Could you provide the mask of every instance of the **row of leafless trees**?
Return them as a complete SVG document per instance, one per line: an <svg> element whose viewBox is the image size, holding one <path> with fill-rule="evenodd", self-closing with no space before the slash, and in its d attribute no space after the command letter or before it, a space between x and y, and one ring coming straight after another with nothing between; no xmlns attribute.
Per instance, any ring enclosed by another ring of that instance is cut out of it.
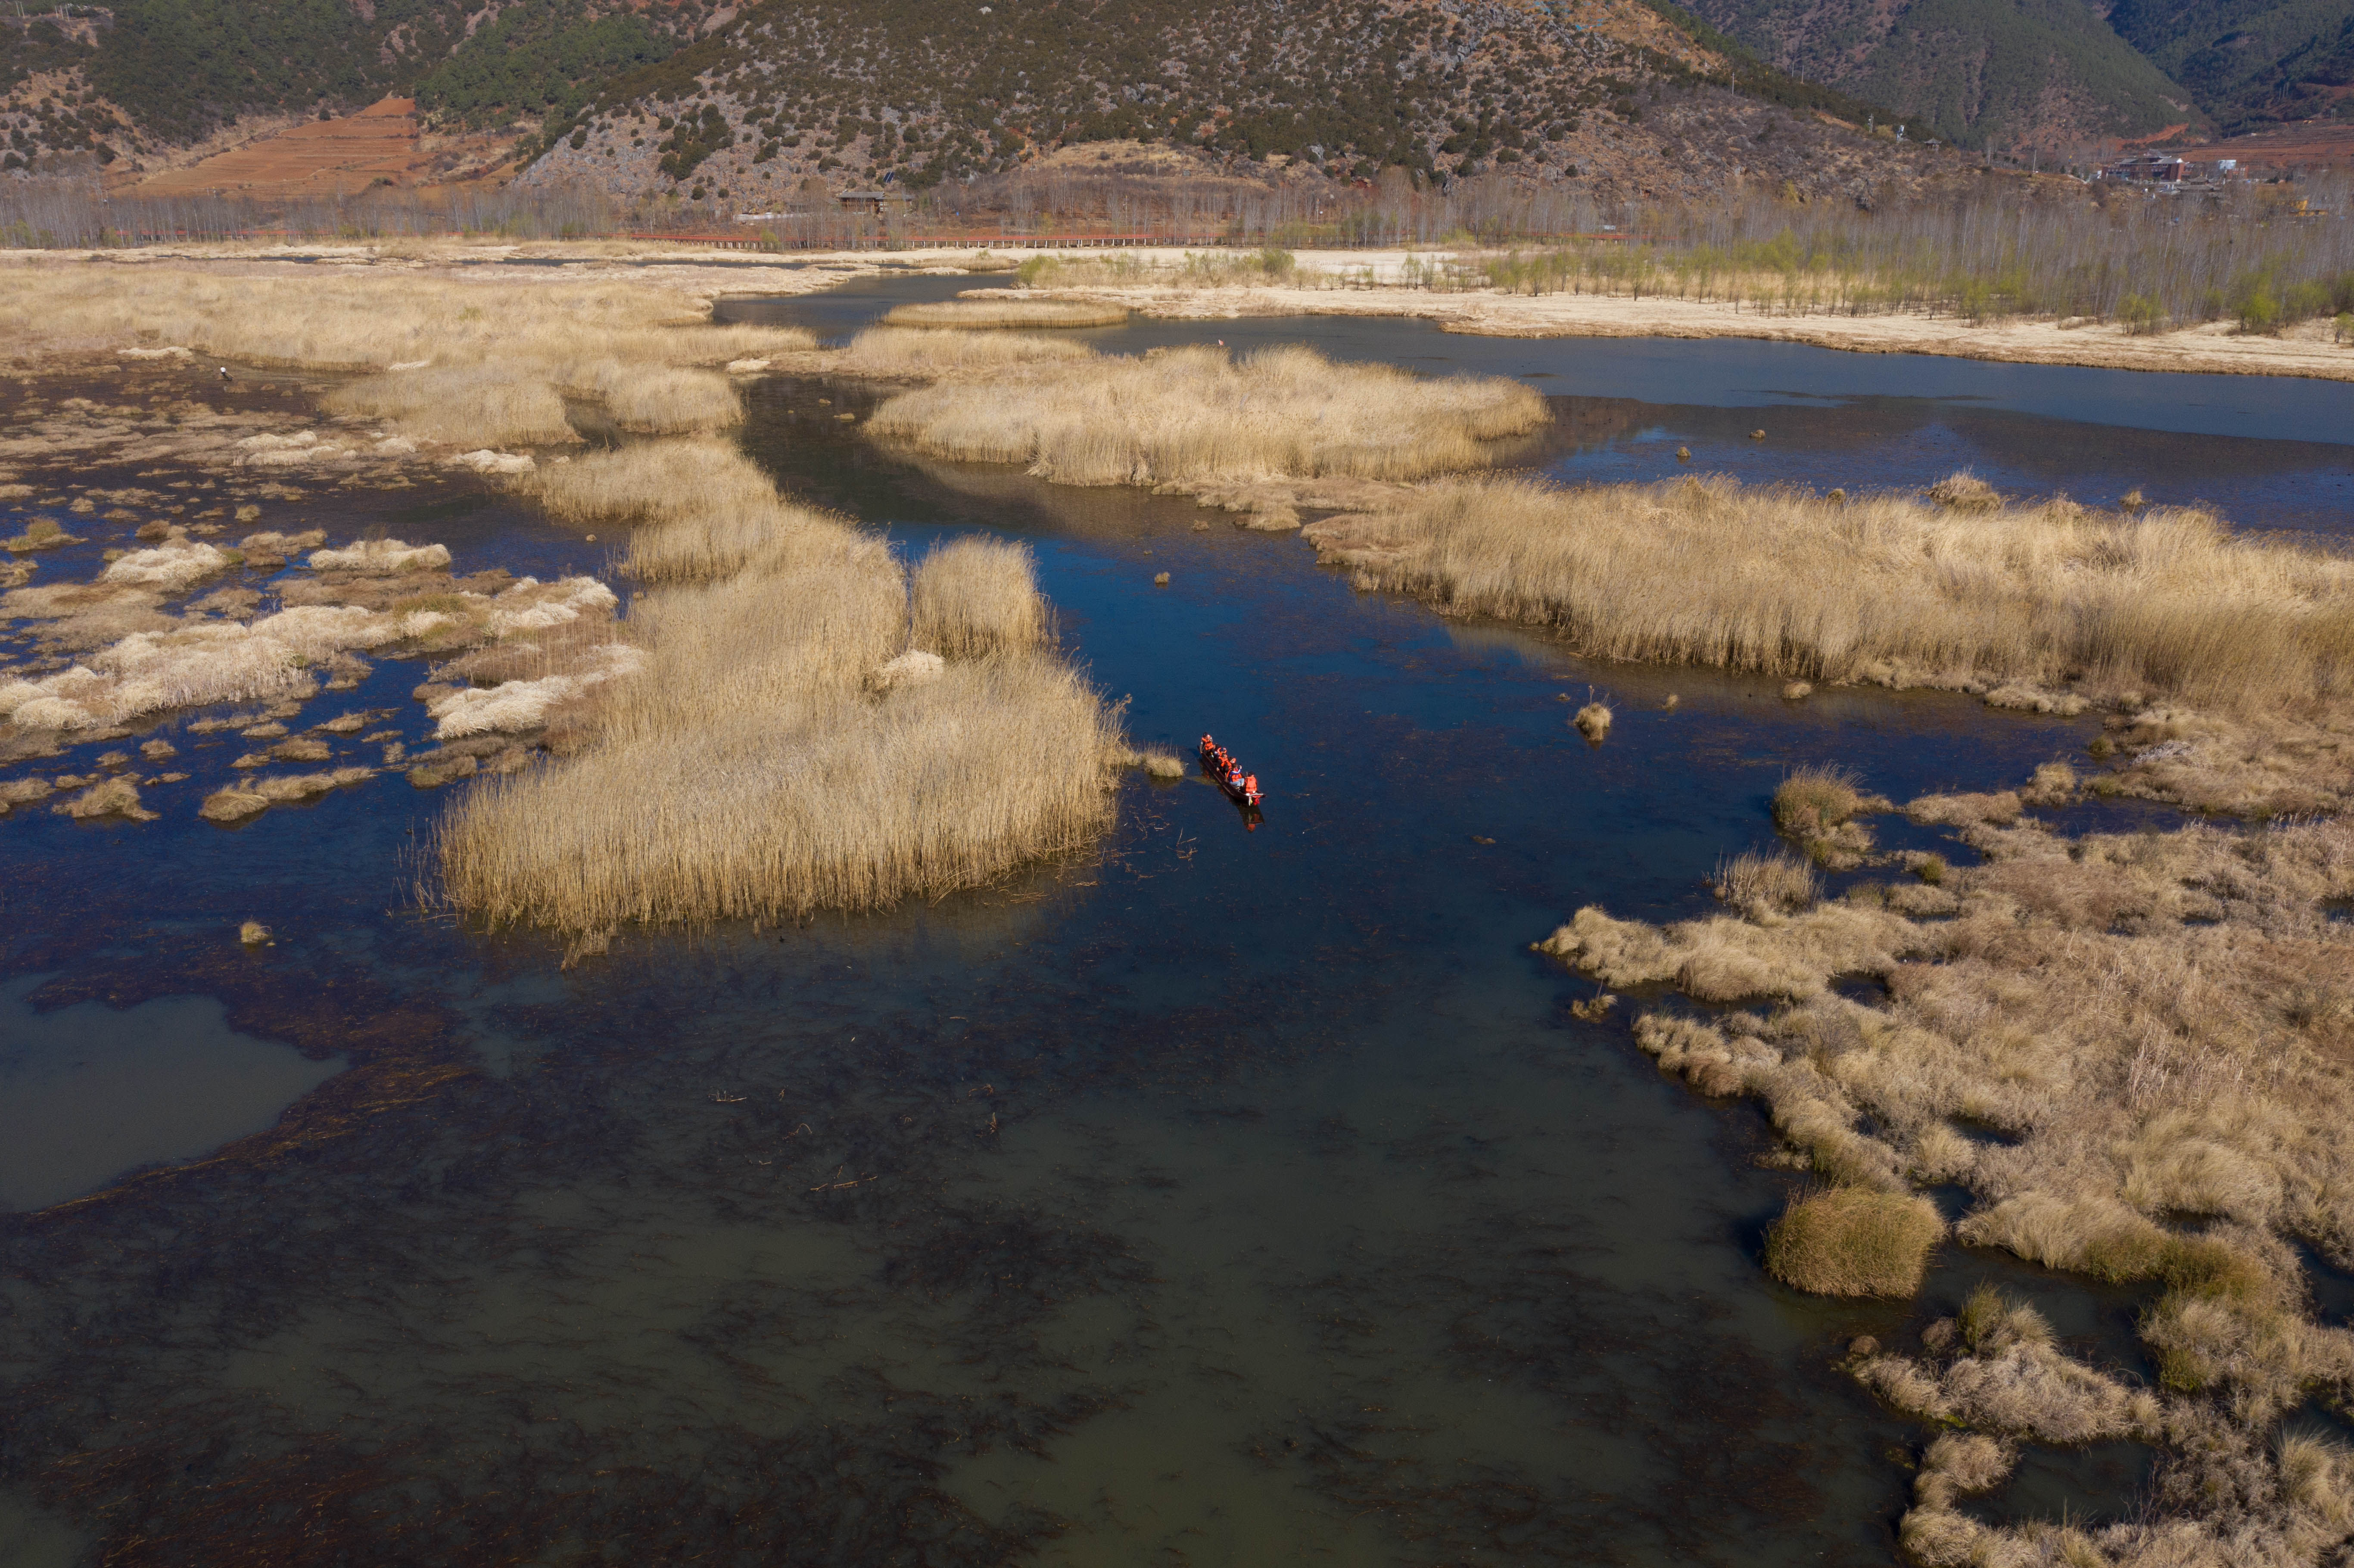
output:
<svg viewBox="0 0 2354 1568"><path fill-rule="evenodd" d="M1056 168L941 186L884 216L843 210L824 190L803 191L753 224L724 207L659 200L628 206L590 186L389 190L267 204L220 196L109 200L94 179L0 180L0 243L37 247L113 245L279 232L314 239L477 232L527 238L690 231L748 238L786 249L867 247L1003 235L1127 235L1189 244L1515 249L1523 253L1429 274L1518 289L1670 292L1806 310L1957 309L1965 313L2118 320L2148 329L2232 315L2251 328L2354 310L2354 221L2343 176L2319 176L2298 185L2238 183L2207 194L2168 194L2118 185L2029 188L2005 181L1962 198L1867 211L1841 201L1797 205L1756 196L1695 204L1598 207L1590 196L1494 176L1434 186L1394 170L1377 184L1283 183Z"/></svg>
<svg viewBox="0 0 2354 1568"><path fill-rule="evenodd" d="M581 187L425 188L261 201L222 196L109 198L95 177L59 179L0 179L0 244L34 248L100 247L280 233L308 238L366 238L452 233L498 233L521 238L581 238L615 233L626 226L631 213L596 189Z"/></svg>
<svg viewBox="0 0 2354 1568"><path fill-rule="evenodd" d="M1150 235L1195 243L1394 245L1558 237L1620 226L1627 213L1599 209L1588 196L1492 178L1458 182L1446 191L1419 185L1398 173L1372 187L1316 181L1281 183L1059 170L1016 174L922 192L885 219L839 209L826 194L798 193L775 204L789 210L756 222L739 222L734 206L662 199L628 203L592 187L511 185L498 189L381 189L353 196L262 200L219 196L108 198L95 177L0 180L0 240L21 247L83 247L278 233L316 239L476 232L534 238L679 231L765 234L785 246L885 243L896 236L973 233Z"/></svg>
<svg viewBox="0 0 2354 1568"><path fill-rule="evenodd" d="M1076 231L1097 227L1113 232L1217 237L1246 244L1433 245L1464 238L1553 237L1596 231L1621 216L1615 207L1605 210L1585 194L1494 177L1458 181L1441 190L1393 169L1378 185L1340 185L1321 180L1277 183L1059 168L1013 173L928 192L917 206L917 220L951 228L990 220L1013 231Z"/></svg>
<svg viewBox="0 0 2354 1568"><path fill-rule="evenodd" d="M2322 175L2302 185L2240 184L2196 196L2121 186L2054 196L2003 185L1963 200L1866 212L1840 203L1794 207L1765 198L1648 208L1633 226L1638 242L1615 254L1543 264L1531 254L1522 278L1496 277L1508 286L1584 287L1583 275L1611 293L1635 289L1740 299L1800 310L1952 309L1971 316L2014 315L2119 321L2146 330L2232 316L2250 330L2270 330L2288 321L2354 311L2354 227L2345 179Z"/></svg>

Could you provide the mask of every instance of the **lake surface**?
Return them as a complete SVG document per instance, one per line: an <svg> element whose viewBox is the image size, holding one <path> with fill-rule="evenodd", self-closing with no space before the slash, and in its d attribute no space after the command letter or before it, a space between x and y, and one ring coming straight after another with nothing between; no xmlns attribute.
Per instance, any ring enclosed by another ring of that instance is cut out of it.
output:
<svg viewBox="0 0 2354 1568"><path fill-rule="evenodd" d="M1 1216L0 1563L257 1560L1035 1563L1886 1563L1922 1433L1880 1411L1835 1365L1853 1335L1899 1338L1988 1277L2039 1295L2069 1344L2126 1361L2137 1300L1952 1249L1914 1307L1837 1306L1780 1290L1756 1267L1758 1239L1793 1186L1758 1113L1664 1081L1611 1020L1569 1015L1592 991L1528 948L1584 903L1658 920L1704 911L1715 863L1771 835L1766 800L1789 767L1835 760L1889 795L2010 786L2043 759L2083 757L2092 722L1997 714L1954 696L1834 691L1787 705L1767 682L1579 661L1545 640L1353 592L1295 538L1245 533L1179 500L1043 486L1009 469L902 461L832 417L872 404L861 387L779 377L755 387L745 443L794 493L885 527L905 554L974 528L1029 541L1066 642L1147 743L1218 734L1271 786L1256 832L1205 783L1129 780L1102 847L940 904L779 929L635 934L569 970L537 936L478 932L419 911L411 893L442 797L387 778L223 832L194 819L192 795L154 824L92 826L25 809L0 824L0 980L61 1053L200 997L217 1039L328 1076L272 1090L286 1112L202 1166L150 1172L89 1202ZM1566 479L1727 470L1758 481L1919 487L1967 461L2002 486L2186 486L2246 525L2343 533L2347 445L2100 419L2168 397L2124 374L2018 371L2014 397L1887 391L1891 362L1757 346L1480 341L1397 323L1310 322L1137 325L1089 337L1110 346L1253 333L1439 370L1522 366L1564 399L1535 464ZM451 543L461 567L594 566L581 545L498 500L406 501L393 532ZM2140 1459L2105 1453L2040 1463L1988 1508L2101 1516L2131 1508ZM943 281L896 280L790 304L832 333ZM415 736L419 667L387 659L345 705L392 706ZM1619 714L1599 747L1566 723L1592 691ZM1616 388L1591 366L1601 350L1668 366ZM2114 808L2077 826L2172 821L2153 808ZM1882 842L1956 847L1894 821ZM270 925L276 946L242 948L242 919Z"/></svg>

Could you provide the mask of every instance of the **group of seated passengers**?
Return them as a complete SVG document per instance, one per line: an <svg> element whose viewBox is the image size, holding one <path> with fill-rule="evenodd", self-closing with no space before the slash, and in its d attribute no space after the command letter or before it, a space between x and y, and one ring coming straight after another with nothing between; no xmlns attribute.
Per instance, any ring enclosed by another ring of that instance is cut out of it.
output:
<svg viewBox="0 0 2354 1568"><path fill-rule="evenodd" d="M1242 790L1247 798L1255 800L1258 798L1259 790L1255 774L1246 775L1235 758L1225 748L1214 742L1206 733L1201 739L1202 755L1213 764L1217 776L1231 787Z"/></svg>

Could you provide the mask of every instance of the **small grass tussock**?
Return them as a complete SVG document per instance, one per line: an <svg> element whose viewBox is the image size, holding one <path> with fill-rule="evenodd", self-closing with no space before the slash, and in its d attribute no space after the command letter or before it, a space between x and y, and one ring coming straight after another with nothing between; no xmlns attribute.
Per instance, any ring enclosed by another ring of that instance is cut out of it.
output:
<svg viewBox="0 0 2354 1568"><path fill-rule="evenodd" d="M1795 769L1779 783L1772 799L1772 811L1776 829L1800 843L1816 862L1837 869L1858 864L1872 844L1869 827L1856 820L1864 813L1891 810L1890 801L1863 792L1855 775L1834 766L1807 765Z"/></svg>
<svg viewBox="0 0 2354 1568"><path fill-rule="evenodd" d="M1572 719L1572 724L1588 741L1598 743L1606 737L1615 719L1614 712L1605 704L1597 700L1589 702L1579 708Z"/></svg>
<svg viewBox="0 0 2354 1568"><path fill-rule="evenodd" d="M986 329L1089 328L1123 324L1129 314L1124 306L1079 301L1031 299L1013 294L896 306L882 317L885 327L977 330Z"/></svg>
<svg viewBox="0 0 2354 1568"><path fill-rule="evenodd" d="M933 456L1026 465L1035 475L1066 484L1199 484L1282 477L1348 476L1397 481L1484 465L1495 440L1532 431L1549 418L1543 398L1518 383L1496 379L1425 379L1383 366L1333 364L1309 348L1271 348L1233 358L1223 349L1193 346L1130 358L1088 355L1027 366L1010 366L986 376L984 391L956 377L893 397L875 411L869 432Z"/></svg>
<svg viewBox="0 0 2354 1568"><path fill-rule="evenodd" d="M1928 488L1926 493L1929 499L1948 509L1967 512L1991 511L2001 507L2002 499L1992 486L1966 470L1956 472Z"/></svg>
<svg viewBox="0 0 2354 1568"><path fill-rule="evenodd" d="M1918 1197L1862 1187L1837 1187L1795 1198L1768 1233L1764 1254L1766 1270L1784 1283L1816 1295L1908 1298L1917 1290L1929 1255L1946 1230L1933 1204Z"/></svg>
<svg viewBox="0 0 2354 1568"><path fill-rule="evenodd" d="M1718 900L1740 909L1801 910L1813 905L1821 897L1821 880L1812 865L1782 851L1766 853L1751 851L1720 862L1711 884Z"/></svg>

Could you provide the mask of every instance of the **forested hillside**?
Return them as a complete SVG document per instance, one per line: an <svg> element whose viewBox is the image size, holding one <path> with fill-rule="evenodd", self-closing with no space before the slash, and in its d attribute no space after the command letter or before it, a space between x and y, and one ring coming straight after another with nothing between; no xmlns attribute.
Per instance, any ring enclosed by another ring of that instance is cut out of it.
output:
<svg viewBox="0 0 2354 1568"><path fill-rule="evenodd" d="M665 58L709 20L719 0L683 0L639 11L617 0L111 0L106 6L72 5L52 14L0 19L0 132L23 161L48 153L93 151L102 163L143 145L186 145L246 116L324 115L350 111L389 94L414 95L427 117L466 128L567 118L605 81Z"/></svg>
<svg viewBox="0 0 2354 1568"><path fill-rule="evenodd" d="M1548 5L1421 0L1004 0L948 8L924 0L771 0L674 56L615 81L570 124L554 123L534 180L590 179L632 196L777 193L809 178L916 189L1004 171L1048 151L1089 143L1156 145L1264 169L1364 179L1389 166L1454 176L1501 169L1553 179L1586 178L1605 165L1635 185L1763 178L1840 189L1857 178L1846 160L1806 154L1828 117L1861 122L1873 110L1760 64L1732 45L1701 37L1670 8L1628 0L1553 0Z"/></svg>
<svg viewBox="0 0 2354 1568"><path fill-rule="evenodd" d="M1784 69L1888 104L1910 122L1908 132L1999 146L2040 138L2047 142L2093 135L2140 135L2202 119L2190 94L2117 34L2084 0L1691 0L1703 17Z"/></svg>
<svg viewBox="0 0 2354 1568"><path fill-rule="evenodd" d="M2185 87L2205 111L2225 131L2243 130L2264 122L2354 113L2354 0L2121 0L2107 18L2118 33Z"/></svg>

